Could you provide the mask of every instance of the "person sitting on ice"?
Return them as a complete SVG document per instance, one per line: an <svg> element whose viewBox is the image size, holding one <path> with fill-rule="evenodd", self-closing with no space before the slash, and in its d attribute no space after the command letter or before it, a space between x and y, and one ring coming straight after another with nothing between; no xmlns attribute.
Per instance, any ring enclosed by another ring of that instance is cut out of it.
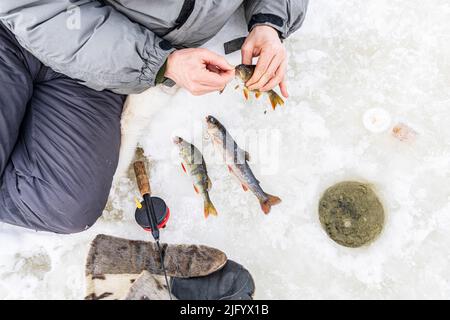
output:
<svg viewBox="0 0 450 320"><path fill-rule="evenodd" d="M196 95L222 90L234 76L234 68L222 56L198 47L210 39L219 31L238 8L244 6L249 33L242 47L242 63L251 64L253 57L260 56L254 76L247 83L249 89L266 91L278 86L284 96L288 96L285 80L287 62L285 48L281 42L302 25L309 0L279 0L167 1L111 0L100 1L54 0L1 0L0 8L0 221L6 223L40 231L69 234L83 231L92 226L101 215L106 203L117 164L120 144L120 118L126 95L140 93L153 86L171 80Z"/></svg>

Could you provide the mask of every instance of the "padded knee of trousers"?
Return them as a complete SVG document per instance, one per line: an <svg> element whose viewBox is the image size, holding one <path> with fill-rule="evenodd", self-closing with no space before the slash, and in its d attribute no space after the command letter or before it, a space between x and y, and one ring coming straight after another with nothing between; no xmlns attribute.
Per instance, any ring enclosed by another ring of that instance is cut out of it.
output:
<svg viewBox="0 0 450 320"><path fill-rule="evenodd" d="M107 200L110 189L109 185L96 186L95 188L86 188L62 185L53 185L43 181L30 177L16 176L14 180L9 186L9 193L17 208L17 220L11 223L40 231L45 231L64 234L69 234L81 232L91 227L102 214Z"/></svg>

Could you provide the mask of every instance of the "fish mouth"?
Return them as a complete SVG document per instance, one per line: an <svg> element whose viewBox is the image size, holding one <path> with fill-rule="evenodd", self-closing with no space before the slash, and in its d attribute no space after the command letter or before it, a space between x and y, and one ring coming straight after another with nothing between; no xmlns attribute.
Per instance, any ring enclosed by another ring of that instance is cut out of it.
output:
<svg viewBox="0 0 450 320"><path fill-rule="evenodd" d="M173 138L173 142L178 145L179 143L180 145L183 141L184 140L180 137L176 136Z"/></svg>

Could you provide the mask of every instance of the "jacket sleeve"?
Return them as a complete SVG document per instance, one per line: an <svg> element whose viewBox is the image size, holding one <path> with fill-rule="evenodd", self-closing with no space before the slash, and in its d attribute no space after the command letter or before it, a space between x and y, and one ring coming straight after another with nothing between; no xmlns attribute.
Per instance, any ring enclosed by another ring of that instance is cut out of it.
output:
<svg viewBox="0 0 450 320"><path fill-rule="evenodd" d="M258 25L269 25L279 31L281 37L284 39L300 28L305 18L309 0L245 0L245 10L247 22L249 27L249 31Z"/></svg>
<svg viewBox="0 0 450 320"><path fill-rule="evenodd" d="M99 90L109 89L114 92L122 94L139 93L155 84L156 75L173 49L170 43L160 38L150 31L132 22L125 16L112 7L103 4L99 1L81 0L49 0L45 1L33 0L0 0L0 20L15 36L21 45L46 65L56 71L78 80L89 87Z"/></svg>

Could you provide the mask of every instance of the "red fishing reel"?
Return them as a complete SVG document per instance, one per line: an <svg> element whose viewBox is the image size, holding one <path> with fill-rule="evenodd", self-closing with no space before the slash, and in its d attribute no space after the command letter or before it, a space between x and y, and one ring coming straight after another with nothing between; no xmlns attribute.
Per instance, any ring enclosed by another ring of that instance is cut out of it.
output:
<svg viewBox="0 0 450 320"><path fill-rule="evenodd" d="M151 196L151 191L150 182L147 174L145 162L143 160L139 160L134 163L134 172L135 170L137 184L143 200L141 203L136 198L137 211L136 209L135 216L136 222L144 229L151 232L155 240L158 241L160 236L159 230L165 227L170 216L170 211L164 201L160 198Z"/></svg>
<svg viewBox="0 0 450 320"><path fill-rule="evenodd" d="M152 205L155 215L157 227L159 229L163 229L165 228L170 217L170 210L162 199L158 197L149 197L149 200L145 199L140 203L141 205L136 209L135 214L135 220L143 229L147 231L152 232L152 224L148 217L147 210L147 205Z"/></svg>

